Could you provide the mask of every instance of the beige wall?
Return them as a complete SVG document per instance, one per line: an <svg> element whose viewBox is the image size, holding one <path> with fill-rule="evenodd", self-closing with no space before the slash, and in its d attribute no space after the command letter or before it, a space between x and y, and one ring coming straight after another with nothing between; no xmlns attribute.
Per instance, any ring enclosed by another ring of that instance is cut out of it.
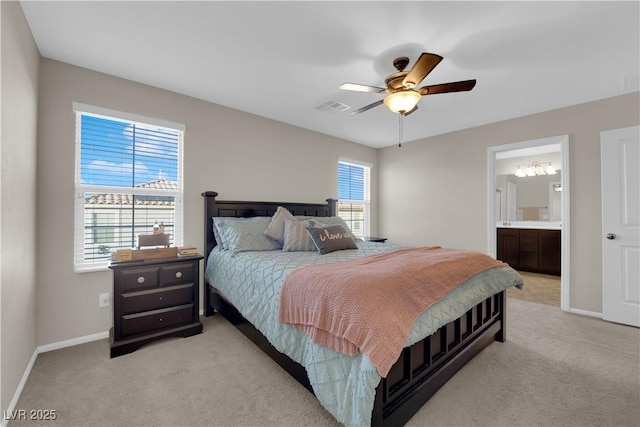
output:
<svg viewBox="0 0 640 427"><path fill-rule="evenodd" d="M487 251L487 147L565 134L569 134L571 203L571 274L570 294L571 308L600 313L602 304L601 259L600 131L636 125L640 123L640 95L636 92L630 94L514 119L403 144L402 148L390 147L379 150L379 232L394 242L413 245L437 245Z"/></svg>
<svg viewBox="0 0 640 427"><path fill-rule="evenodd" d="M38 160L38 245L37 342L41 345L107 331L111 325L110 309L98 307L98 293L111 291L112 271L77 274L73 270L73 214L74 198L75 120L71 102L77 102L185 124L185 244L198 246L202 253L204 235L203 200L200 194L208 190L218 191L220 199L282 201L322 202L328 197L337 197L337 163L339 156L372 163L373 196L377 194L376 183L377 153L374 149L195 99L43 58L41 62ZM376 201L374 197L371 208L375 213ZM374 217L372 232L376 232Z"/></svg>
<svg viewBox="0 0 640 427"><path fill-rule="evenodd" d="M40 57L19 3L2 1L0 5L1 23L1 116L0 157L1 161L0 194L0 306L0 403L3 410L7 409L36 348L36 315L35 311L36 289L35 261L36 253L36 167L38 68Z"/></svg>

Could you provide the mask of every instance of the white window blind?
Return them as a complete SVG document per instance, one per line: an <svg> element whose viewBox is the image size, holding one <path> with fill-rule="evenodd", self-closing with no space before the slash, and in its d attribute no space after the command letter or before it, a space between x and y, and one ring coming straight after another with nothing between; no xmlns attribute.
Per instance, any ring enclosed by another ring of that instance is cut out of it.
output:
<svg viewBox="0 0 640 427"><path fill-rule="evenodd" d="M182 146L183 142L184 126L178 124L171 127L159 125L160 121L87 106L73 105L76 112L76 185L74 265L77 272L105 268L113 250L136 247L138 234L151 234L155 224L162 224L173 246L182 246L183 222Z"/></svg>
<svg viewBox="0 0 640 427"><path fill-rule="evenodd" d="M338 167L338 215L344 219L351 229L354 235L361 238L369 234L370 226L370 168L371 167L339 160Z"/></svg>

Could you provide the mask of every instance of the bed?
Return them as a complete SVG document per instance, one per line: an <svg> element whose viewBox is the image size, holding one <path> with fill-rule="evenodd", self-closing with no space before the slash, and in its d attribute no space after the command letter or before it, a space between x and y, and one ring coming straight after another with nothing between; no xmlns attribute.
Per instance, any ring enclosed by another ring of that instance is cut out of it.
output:
<svg viewBox="0 0 640 427"><path fill-rule="evenodd" d="M218 193L210 191L202 194L205 200L205 288L204 293L205 315L210 316L217 312L223 316L306 388L317 396L323 406L343 425L397 426L405 424L440 387L480 351L494 341L504 342L506 335L506 287L522 285L521 278L508 267L496 269L481 278L470 280L451 292L452 297L433 306L417 319L400 355L385 377L380 377L366 355L347 356L314 343L303 332L273 320L278 303L269 288L245 290L243 284L267 277L279 284L287 275L301 266L333 262L395 250L395 246L381 243L359 242L358 248L325 255L308 252L289 257L294 252L271 251L231 254L218 248L214 233L213 218L238 218L272 217L279 207L284 207L294 215L304 218L335 217L337 200L329 199L324 204L277 202L232 201L217 200Z"/></svg>

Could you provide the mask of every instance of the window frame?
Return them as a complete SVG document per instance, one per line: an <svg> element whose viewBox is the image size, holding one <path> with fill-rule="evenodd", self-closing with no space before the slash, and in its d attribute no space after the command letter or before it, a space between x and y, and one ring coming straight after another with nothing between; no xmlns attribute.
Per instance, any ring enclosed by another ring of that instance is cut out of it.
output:
<svg viewBox="0 0 640 427"><path fill-rule="evenodd" d="M183 246L184 222L184 175L183 171L184 159L184 134L186 129L185 125L159 119L73 102L73 109L76 123L75 142L75 174L74 191L75 197L74 220L74 244L73 255L74 271L78 273L106 270L111 260L97 261L88 261L84 260L87 247L85 232L85 193L110 194L122 194L134 196L156 196L173 197L174 202L173 211L173 246ZM151 126L163 128L178 132L177 165L176 189L158 189L129 186L94 185L81 183L82 119L83 115L120 121L146 126ZM133 228L135 234L135 223L127 229ZM121 228L118 224L112 228Z"/></svg>
<svg viewBox="0 0 640 427"><path fill-rule="evenodd" d="M356 160L343 158L338 158L336 176L338 179L338 194L337 215L339 215L340 207L340 203L362 206L364 212L362 236L359 236L357 232L352 231L356 237L363 238L370 235L371 223L371 176L372 164ZM340 187L339 172L340 164L343 164L363 168L363 200L340 199ZM351 229L353 220L349 221L345 220Z"/></svg>

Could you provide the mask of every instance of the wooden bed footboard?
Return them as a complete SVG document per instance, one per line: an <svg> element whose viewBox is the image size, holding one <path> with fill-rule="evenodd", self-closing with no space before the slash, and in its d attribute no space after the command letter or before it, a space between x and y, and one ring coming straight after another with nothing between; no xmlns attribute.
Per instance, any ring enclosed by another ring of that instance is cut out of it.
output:
<svg viewBox="0 0 640 427"><path fill-rule="evenodd" d="M503 291L484 300L472 308L459 318L443 326L430 336L405 349L387 376L383 378L376 391L376 401L374 408L372 425L396 426L405 424L454 374L483 349L494 341L504 342L506 321L506 293Z"/></svg>
<svg viewBox="0 0 640 427"><path fill-rule="evenodd" d="M396 426L403 425L457 372L483 349L494 341L504 342L506 321L506 292L503 291L484 300L472 308L459 318L443 326L430 336L405 349L386 377L382 379L376 390L376 395L372 418L372 426ZM221 314L309 391L313 393L305 368L274 348L265 337L214 289L208 286L212 308Z"/></svg>
<svg viewBox="0 0 640 427"><path fill-rule="evenodd" d="M503 291L484 300L470 309L459 318L443 326L432 335L404 350L386 378L377 386L371 426L397 426L405 424L448 380L479 352L494 341L504 342L506 327L506 292ZM284 206L295 215L326 216L336 216L336 199L327 199L327 204L277 202L217 201L215 192L206 192L202 194L205 199L205 253L209 254L216 245L211 218L221 216L234 217L273 216L278 206ZM305 368L274 348L262 334L213 288L205 281L204 295L206 316L219 312L302 385L313 393Z"/></svg>

